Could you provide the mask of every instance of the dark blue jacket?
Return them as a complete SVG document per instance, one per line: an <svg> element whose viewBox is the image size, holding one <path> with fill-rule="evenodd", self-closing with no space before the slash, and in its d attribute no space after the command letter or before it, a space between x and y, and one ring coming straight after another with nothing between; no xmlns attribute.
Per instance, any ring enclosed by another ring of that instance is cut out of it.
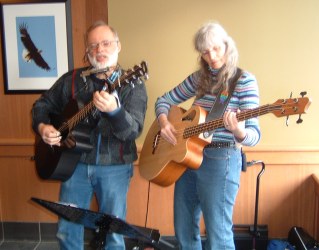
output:
<svg viewBox="0 0 319 250"><path fill-rule="evenodd" d="M91 151L82 154L81 161L88 164L111 165L124 164L131 163L137 159L137 152L135 140L142 132L147 106L147 95L144 82L139 82L135 79L133 83L123 84L116 88L121 105L119 109L110 114L97 111L89 114L88 117L81 122L82 124L86 123L90 128L90 141L93 147ZM92 96L95 91L100 91L104 85L104 81L100 80L93 76L83 78L79 75L85 68L68 72L58 79L55 84L34 103L32 110L33 128L36 134L39 123L52 124L52 114L61 115L72 98L76 99L79 106L85 105L92 100ZM123 74L122 70L114 73Z"/></svg>

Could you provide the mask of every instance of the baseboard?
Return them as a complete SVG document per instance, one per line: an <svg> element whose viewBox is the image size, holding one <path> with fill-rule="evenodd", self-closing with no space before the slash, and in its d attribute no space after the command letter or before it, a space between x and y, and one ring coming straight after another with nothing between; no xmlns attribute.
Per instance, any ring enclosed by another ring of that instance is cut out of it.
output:
<svg viewBox="0 0 319 250"><path fill-rule="evenodd" d="M41 222L37 223L33 222L2 222L0 229L0 241L33 241L52 242L57 241L56 237L57 227L57 223L45 223ZM258 229L259 233L257 236L252 233L253 228L248 225L234 225L234 239L236 247L236 250L244 250L251 249L253 242L255 242L256 249L261 250L266 250L268 242L268 229L266 225L259 225L257 229ZM177 249L177 242L175 236L162 236L161 234L161 239L160 243L161 249ZM93 230L85 229L85 241L88 245L94 237L94 233ZM127 249L133 249L129 247L138 244L135 240L126 238ZM202 237L203 246L205 243L205 237Z"/></svg>
<svg viewBox="0 0 319 250"><path fill-rule="evenodd" d="M52 241L56 241L57 223L29 222L3 222L0 230L1 237L1 241L5 240L6 241L48 241L48 242ZM93 231L85 229L85 241L89 241L89 240L93 239Z"/></svg>

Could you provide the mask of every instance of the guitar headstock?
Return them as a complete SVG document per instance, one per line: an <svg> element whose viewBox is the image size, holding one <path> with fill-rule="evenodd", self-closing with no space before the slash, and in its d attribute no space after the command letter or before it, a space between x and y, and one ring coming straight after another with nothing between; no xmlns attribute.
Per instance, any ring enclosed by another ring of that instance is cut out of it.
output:
<svg viewBox="0 0 319 250"><path fill-rule="evenodd" d="M143 77L146 81L149 77L148 76L148 70L147 63L144 61L143 61L138 65L136 65L132 68L126 71L122 76L120 80L121 82L132 83L133 81L139 83L141 83L140 78Z"/></svg>
<svg viewBox="0 0 319 250"><path fill-rule="evenodd" d="M307 113L307 111L311 103L311 101L308 97L304 97L305 93L307 92L303 92L301 93L302 97L298 98L280 99L271 105L270 104L272 112L275 116L280 117L294 115L299 115L299 120L298 118L297 123L302 123L301 114Z"/></svg>

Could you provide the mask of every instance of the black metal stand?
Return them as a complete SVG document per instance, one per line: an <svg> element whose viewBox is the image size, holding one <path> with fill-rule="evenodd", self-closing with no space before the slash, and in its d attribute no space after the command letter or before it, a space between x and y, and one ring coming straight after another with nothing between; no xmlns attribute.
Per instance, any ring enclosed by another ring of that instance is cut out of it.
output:
<svg viewBox="0 0 319 250"><path fill-rule="evenodd" d="M258 215L259 199L259 195L260 179L265 170L265 166L264 162L260 161L254 161L246 162L246 159L244 155L243 164L243 169L244 173L247 169L247 168L261 163L262 168L257 177L256 186L255 204L254 225L234 225L234 233L236 248L238 250L245 250L249 249L254 250L258 249L259 250L267 250L268 234L268 225L258 225Z"/></svg>
<svg viewBox="0 0 319 250"><path fill-rule="evenodd" d="M96 233L96 237L91 241L91 246L97 249L103 249L106 243L105 241L107 234L114 233L121 234L137 240L143 242L146 246L150 246L156 249L160 249L159 244L160 235L158 230L151 229L143 228L142 232L142 228L137 226L131 225L120 219L112 215L96 212L80 208L67 204L56 203L32 197L31 200L37 203L65 219L76 223L81 224L90 229L94 229ZM149 236L145 233L145 229L149 232Z"/></svg>
<svg viewBox="0 0 319 250"><path fill-rule="evenodd" d="M258 216L259 198L259 194L260 178L262 174L263 174L265 170L265 166L264 162L260 161L250 161L252 162L247 162L247 167L252 166L257 164L261 164L262 166L262 168L257 177L256 188L255 205L255 209L254 220L253 231L251 228L250 230L253 237L252 249L256 249L256 239L260 237L260 231L258 227Z"/></svg>

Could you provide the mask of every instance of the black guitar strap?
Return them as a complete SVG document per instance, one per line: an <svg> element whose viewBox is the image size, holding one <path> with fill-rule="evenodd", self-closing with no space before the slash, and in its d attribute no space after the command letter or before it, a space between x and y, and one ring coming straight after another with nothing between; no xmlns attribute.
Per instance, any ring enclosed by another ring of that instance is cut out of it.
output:
<svg viewBox="0 0 319 250"><path fill-rule="evenodd" d="M218 95L211 109L206 117L206 122L209 121L220 118L224 113L227 107L232 95L235 88L238 80L242 74L242 70L238 67L235 76L230 79L230 83L228 91L224 91L222 85L218 93ZM212 131L208 131L203 133L203 136L206 138L210 136L214 132Z"/></svg>
<svg viewBox="0 0 319 250"><path fill-rule="evenodd" d="M84 82L84 86L83 89L87 89L87 85L86 78L80 77L80 71L82 71L82 69L78 70L79 69L74 69L72 73L72 99L77 102L78 108L81 109L85 106L85 103L76 97L78 93L78 92L82 90L82 88L79 90L76 89L75 82L79 81L83 81Z"/></svg>
<svg viewBox="0 0 319 250"><path fill-rule="evenodd" d="M75 99L75 83L76 69L74 69L72 73L72 99Z"/></svg>

